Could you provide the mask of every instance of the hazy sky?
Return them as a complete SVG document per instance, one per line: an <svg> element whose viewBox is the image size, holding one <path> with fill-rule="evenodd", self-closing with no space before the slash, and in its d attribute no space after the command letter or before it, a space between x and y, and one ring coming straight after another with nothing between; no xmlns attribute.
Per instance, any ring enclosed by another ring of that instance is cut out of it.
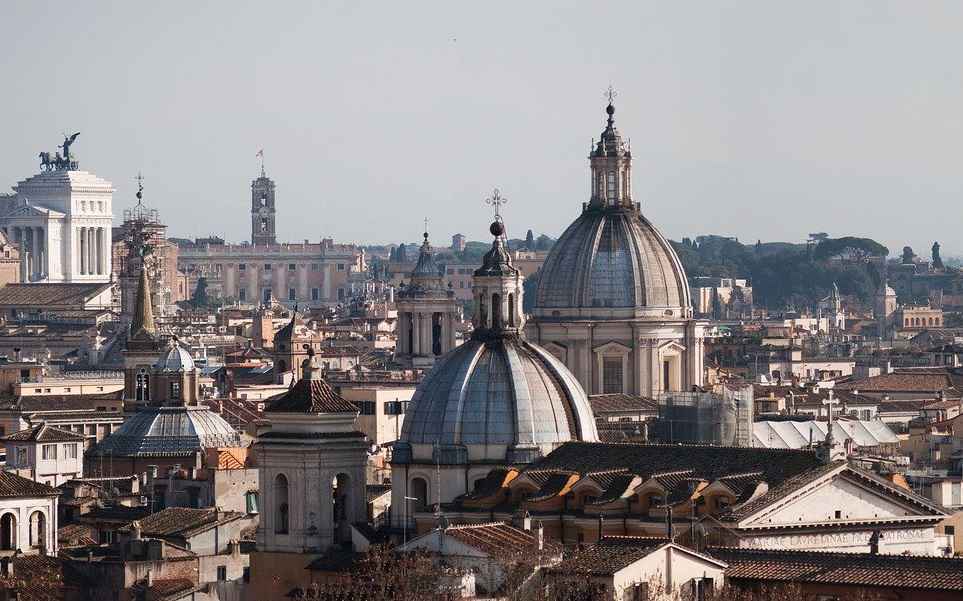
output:
<svg viewBox="0 0 963 601"><path fill-rule="evenodd" d="M921 255L938 239L948 254L963 253L960 237L963 141L963 2L585 2L244 2L52 2L7 0L0 5L0 184L3 190L37 171L37 152L55 149L64 130L83 132L74 147L83 167L115 183L115 216L132 204L137 170L145 173L146 197L177 237L219 234L234 242L250 237L250 181L257 173L256 151L264 147L268 174L277 181L280 239L382 242L417 239L425 214L430 216L433 241L441 244L455 231L484 240L490 213L482 201L495 185L511 200L504 210L511 236L523 236L527 227L556 237L578 213L588 194L587 151L604 126L603 92L610 83L618 90L616 124L633 141L635 194L646 215L672 238L705 233L736 235L742 240L803 240L810 231L873 236L896 253L907 242Z"/></svg>

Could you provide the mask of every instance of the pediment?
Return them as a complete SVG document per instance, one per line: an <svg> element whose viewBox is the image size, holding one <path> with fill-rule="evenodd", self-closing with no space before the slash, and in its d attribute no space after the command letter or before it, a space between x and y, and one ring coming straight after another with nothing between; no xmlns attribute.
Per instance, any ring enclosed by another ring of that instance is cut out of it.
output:
<svg viewBox="0 0 963 601"><path fill-rule="evenodd" d="M772 501L740 520L739 527L791 525L812 523L865 521L894 519L941 515L940 511L927 501L916 496L909 491L902 492L894 485L879 482L873 477L859 473L846 466L793 491L785 491Z"/></svg>
<svg viewBox="0 0 963 601"><path fill-rule="evenodd" d="M610 341L606 343L595 347L594 346L593 351L598 354L618 354L620 355L630 353L632 349L628 346L615 341Z"/></svg>
<svg viewBox="0 0 963 601"><path fill-rule="evenodd" d="M687 347L675 341L667 341L659 345L659 353L663 355L667 354L682 353L686 351Z"/></svg>

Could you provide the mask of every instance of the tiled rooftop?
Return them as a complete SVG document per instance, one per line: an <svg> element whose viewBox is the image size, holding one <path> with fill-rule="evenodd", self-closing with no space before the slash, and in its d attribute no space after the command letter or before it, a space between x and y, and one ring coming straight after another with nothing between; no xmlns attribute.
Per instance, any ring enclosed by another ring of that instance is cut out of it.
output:
<svg viewBox="0 0 963 601"><path fill-rule="evenodd" d="M550 569L552 573L576 574L611 575L629 566L670 541L660 537L642 537L617 536L603 538L594 545L575 551L560 564Z"/></svg>
<svg viewBox="0 0 963 601"><path fill-rule="evenodd" d="M844 553L809 551L768 550L725 548L709 548L709 554L729 564L726 574L727 578L734 580L793 582L805 582L897 588L938 590L963 592L963 558L950 558L892 555L876 555L864 553Z"/></svg>
<svg viewBox="0 0 963 601"><path fill-rule="evenodd" d="M5 442L35 442L42 443L65 442L83 442L86 438L82 435L42 423L30 428L13 433L0 439Z"/></svg>
<svg viewBox="0 0 963 601"><path fill-rule="evenodd" d="M49 486L14 474L6 471L0 471L0 497L34 497L59 496L58 490Z"/></svg>

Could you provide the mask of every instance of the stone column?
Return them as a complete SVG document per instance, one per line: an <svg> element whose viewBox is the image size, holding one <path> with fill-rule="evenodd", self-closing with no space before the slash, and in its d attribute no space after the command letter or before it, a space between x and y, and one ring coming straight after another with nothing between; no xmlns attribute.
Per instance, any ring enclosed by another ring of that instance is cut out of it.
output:
<svg viewBox="0 0 963 601"><path fill-rule="evenodd" d="M47 255L46 230L42 227L38 227L36 231L36 236L38 243L38 251L37 255L38 265L38 274L41 276L45 276L48 272L46 256Z"/></svg>
<svg viewBox="0 0 963 601"><path fill-rule="evenodd" d="M326 302L330 302L332 293L331 285L332 273L332 266L328 264L323 265L322 279L322 289L321 296Z"/></svg>
<svg viewBox="0 0 963 601"><path fill-rule="evenodd" d="M259 290L259 273L257 267L254 263L249 263L246 270L248 281L247 280L248 292L248 300L256 305L256 306L260 304Z"/></svg>
<svg viewBox="0 0 963 601"><path fill-rule="evenodd" d="M92 274L97 274L96 256L97 258L96 249L95 228L88 228L88 271Z"/></svg>
<svg viewBox="0 0 963 601"><path fill-rule="evenodd" d="M103 229L98 227L95 231L95 238L96 272L98 275L103 274Z"/></svg>
<svg viewBox="0 0 963 601"><path fill-rule="evenodd" d="M78 228L79 246L79 269L81 275L86 275L87 271L87 262L86 257L87 249L86 234L87 236L86 228L82 227Z"/></svg>
<svg viewBox="0 0 963 601"><path fill-rule="evenodd" d="M406 313L400 313L397 322L397 343L396 354L405 354L410 347L410 341L408 337L408 323L411 317Z"/></svg>
<svg viewBox="0 0 963 601"><path fill-rule="evenodd" d="M421 315L417 313L411 313L412 325L412 355L417 355L421 354Z"/></svg>

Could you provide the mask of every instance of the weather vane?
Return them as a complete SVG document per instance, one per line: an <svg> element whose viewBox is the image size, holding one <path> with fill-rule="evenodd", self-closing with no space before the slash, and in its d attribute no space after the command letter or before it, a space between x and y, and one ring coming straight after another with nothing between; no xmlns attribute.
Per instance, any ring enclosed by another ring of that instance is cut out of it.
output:
<svg viewBox="0 0 963 601"><path fill-rule="evenodd" d="M493 206L494 210L494 217L497 222L502 220L500 213L500 207L508 202L508 199L502 196L498 188L494 188L491 196L485 200L486 204Z"/></svg>
<svg viewBox="0 0 963 601"><path fill-rule="evenodd" d="M612 85L610 84L605 93L605 96L610 104L613 104L615 98L616 98L617 94Z"/></svg>

